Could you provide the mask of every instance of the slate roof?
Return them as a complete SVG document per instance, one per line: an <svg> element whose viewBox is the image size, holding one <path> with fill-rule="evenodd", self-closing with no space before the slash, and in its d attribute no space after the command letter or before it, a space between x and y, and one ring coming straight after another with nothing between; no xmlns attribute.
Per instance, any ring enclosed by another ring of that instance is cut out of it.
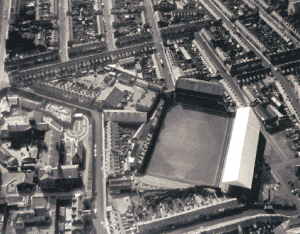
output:
<svg viewBox="0 0 300 234"><path fill-rule="evenodd" d="M59 161L59 152L56 147L56 142L61 143L61 139L62 135L61 132L58 131L54 129L52 129L48 131L45 133L44 143L45 141L47 148L47 150L43 151L42 154L43 161L44 161L46 165L44 166L50 165L51 167L55 167Z"/></svg>
<svg viewBox="0 0 300 234"><path fill-rule="evenodd" d="M43 113L39 111L34 110L28 113L26 119L28 123L29 121L29 119L35 119L36 124L43 122Z"/></svg>
<svg viewBox="0 0 300 234"><path fill-rule="evenodd" d="M39 180L50 178L54 180L59 179L70 179L79 178L79 169L78 165L60 165L61 169L59 169L56 165L56 167L40 169L38 172L38 176Z"/></svg>
<svg viewBox="0 0 300 234"><path fill-rule="evenodd" d="M117 106L124 97L125 97L126 93L115 87L106 98L105 101L105 102L109 107L116 108Z"/></svg>
<svg viewBox="0 0 300 234"><path fill-rule="evenodd" d="M181 78L183 79L179 79L176 84L176 88L193 91L201 93L204 93L218 96L222 96L223 94L223 87L219 84L216 83L199 80L192 79L188 78Z"/></svg>

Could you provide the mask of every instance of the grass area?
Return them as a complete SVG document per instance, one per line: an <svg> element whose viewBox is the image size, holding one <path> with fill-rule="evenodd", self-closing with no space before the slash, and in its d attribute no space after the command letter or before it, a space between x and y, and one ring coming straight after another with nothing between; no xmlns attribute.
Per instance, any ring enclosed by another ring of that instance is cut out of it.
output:
<svg viewBox="0 0 300 234"><path fill-rule="evenodd" d="M268 164L275 165L283 162L282 161L281 159L277 154L269 142L267 141L264 154L264 158L270 163Z"/></svg>
<svg viewBox="0 0 300 234"><path fill-rule="evenodd" d="M297 170L298 172L296 165L282 165L279 169L279 171L282 177L285 181L287 184L290 180L294 185L294 186L296 189L300 189L300 181L298 177L297 176ZM299 177L299 174L298 175Z"/></svg>
<svg viewBox="0 0 300 234"><path fill-rule="evenodd" d="M292 200L290 198L287 193L281 185L277 183L270 170L268 170L266 166L263 166L261 178L261 184L259 193L259 197L258 201L262 203L264 199L263 194L264 189L269 189L270 193L270 200L266 203L269 204L275 204L288 205L292 206L294 204Z"/></svg>
<svg viewBox="0 0 300 234"><path fill-rule="evenodd" d="M147 172L150 175L186 183L202 185L201 184L217 185L224 158L224 152L226 148L231 124L231 118L201 109L195 107L176 103L169 107L158 138Z"/></svg>

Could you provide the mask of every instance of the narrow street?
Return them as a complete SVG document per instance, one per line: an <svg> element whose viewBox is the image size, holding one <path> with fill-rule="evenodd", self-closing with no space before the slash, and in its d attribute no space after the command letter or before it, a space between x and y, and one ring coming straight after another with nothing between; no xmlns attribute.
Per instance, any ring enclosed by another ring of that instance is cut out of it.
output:
<svg viewBox="0 0 300 234"><path fill-rule="evenodd" d="M105 207L106 199L106 193L103 163L101 156L103 155L102 148L103 150L102 139L103 134L102 131L102 114L95 110L93 110L76 105L77 104L67 103L71 106L91 112L92 117L93 121L93 145L96 144L97 146L97 156L95 159L93 148L91 150L93 155L89 155L93 161L92 166L93 164L92 171L93 169L92 176L92 182L93 200L96 201L94 207L97 211L96 219L93 219L95 229L97 234L99 233L103 234L107 233L106 225L105 221L106 213ZM37 93L32 90L28 89L20 88L20 90L31 93L50 100L61 102L61 100L51 97Z"/></svg>
<svg viewBox="0 0 300 234"><path fill-rule="evenodd" d="M102 138L103 135L102 130L102 114L95 110L91 111L95 126L94 127L94 135L93 140L97 147L97 158L94 157L94 153L92 154L93 162L93 189L94 193L93 195L95 203L95 207L97 210L97 217L94 221L94 225L98 233L104 234L107 233L106 225L105 221L106 213L106 187L105 189L106 184L105 177L104 178L105 172L103 166L103 162L101 159L103 155L103 151Z"/></svg>
<svg viewBox="0 0 300 234"><path fill-rule="evenodd" d="M104 6L102 9L103 11L103 18L105 26L106 34L106 39L107 47L109 51L113 51L117 49L116 48L114 41L115 40L114 37L113 33L114 31L112 26L111 17L112 0L103 0Z"/></svg>
<svg viewBox="0 0 300 234"><path fill-rule="evenodd" d="M297 197L292 194L291 189L283 179L278 169L280 165L289 163L288 159L282 150L277 145L275 137L267 132L262 125L261 130L266 139L270 143L277 154L281 159L283 163L276 165L270 165L273 175L276 179L283 187L290 197L294 202L298 210L300 209L300 201ZM275 71L274 67L260 51L240 32L239 34L244 41L255 53L257 57L261 58L265 67L270 67L275 78L277 78L285 90L297 112L300 116L300 106L297 100L296 94L291 86L282 74L277 71ZM210 6L219 14L222 19L229 27L233 29L238 30L226 16L211 2L209 2Z"/></svg>
<svg viewBox="0 0 300 234"><path fill-rule="evenodd" d="M152 35L156 46L159 57L163 61L164 65L165 66L160 65L162 70L162 75L165 79L166 81L166 85L168 89L174 89L175 87L175 83L174 85L173 79L170 73L170 69L167 60L164 50L163 45L163 41L160 35L160 33L156 22L154 16L154 12L152 7L151 0L144 0L144 5L147 12L147 17L151 26L153 31Z"/></svg>
<svg viewBox="0 0 300 234"><path fill-rule="evenodd" d="M61 61L64 62L68 61L69 60L68 55L68 48L69 32L70 34L68 27L68 19L66 14L68 10L68 1L66 0L58 0L59 4L58 10L59 12L59 41L60 53Z"/></svg>

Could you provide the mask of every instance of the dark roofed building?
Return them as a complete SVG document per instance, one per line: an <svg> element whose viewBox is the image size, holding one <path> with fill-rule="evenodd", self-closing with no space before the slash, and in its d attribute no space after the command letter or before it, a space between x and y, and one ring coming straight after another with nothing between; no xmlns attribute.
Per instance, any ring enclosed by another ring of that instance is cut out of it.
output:
<svg viewBox="0 0 300 234"><path fill-rule="evenodd" d="M33 183L34 179L34 173L24 173L24 175L23 179L21 183L17 184L17 190L20 192L28 192L32 191L32 190L35 186L34 181Z"/></svg>
<svg viewBox="0 0 300 234"><path fill-rule="evenodd" d="M79 165L81 167L83 166L85 150L83 143L83 142L81 139L80 141L76 141L75 146L75 151L73 156L72 157L72 165Z"/></svg>
<svg viewBox="0 0 300 234"><path fill-rule="evenodd" d="M27 122L29 123L23 124L19 124L17 123L13 125L8 124L6 129L2 129L1 132L1 139L6 139L11 141L12 148L13 147L18 147L25 143L27 144L33 141L34 140L39 140L43 139L45 132L49 130L49 127L47 123L43 122L43 113L35 110L27 114Z"/></svg>
<svg viewBox="0 0 300 234"><path fill-rule="evenodd" d="M9 152L5 149L1 147L0 148L0 161L3 162L13 157L12 156L10 153L11 152Z"/></svg>
<svg viewBox="0 0 300 234"><path fill-rule="evenodd" d="M128 191L131 190L132 182L133 181L129 178L120 178L116 179L110 179L109 182L109 188L112 193L120 192L124 191Z"/></svg>
<svg viewBox="0 0 300 234"><path fill-rule="evenodd" d="M110 108L116 109L118 105L121 101L126 95L127 93L122 91L119 89L115 87L114 88L111 92L106 98L104 101L104 103L105 107Z"/></svg>
<svg viewBox="0 0 300 234"><path fill-rule="evenodd" d="M199 80L192 79L186 78L181 78L183 79L179 79L176 84L176 89L179 90L184 90L211 96L211 97L215 97L219 99L223 95L224 91L222 86L221 85L216 83Z"/></svg>
<svg viewBox="0 0 300 234"><path fill-rule="evenodd" d="M57 164L57 166L55 167L47 166L43 169L40 169L38 172L39 184L41 189L43 190L68 191L74 188L78 188L82 185L82 181L79 175L79 166L77 165L63 165Z"/></svg>
<svg viewBox="0 0 300 234"><path fill-rule="evenodd" d="M39 123L36 123L35 119L30 119L28 124L22 124L8 125L7 128L8 133L8 137L11 142L11 146L14 147L18 147L25 143L29 143L33 141L34 140L38 140L42 139L45 133L45 132L49 130L49 126L48 124L43 122Z"/></svg>
<svg viewBox="0 0 300 234"><path fill-rule="evenodd" d="M260 105L256 105L256 106L252 108L254 109L257 115L263 123L270 123L277 120L277 116L274 113L274 112L271 113L266 110L265 108Z"/></svg>
<svg viewBox="0 0 300 234"><path fill-rule="evenodd" d="M46 145L46 149L42 151L42 160L40 164L41 167L49 166L54 167L59 163L60 159L60 151L61 143L62 133L54 129L51 129L45 133L45 136L44 141Z"/></svg>
<svg viewBox="0 0 300 234"><path fill-rule="evenodd" d="M176 10L176 5L174 1L172 0L155 0L153 4L153 7L154 11L160 10L159 11L167 12L171 11Z"/></svg>
<svg viewBox="0 0 300 234"><path fill-rule="evenodd" d="M135 57L130 57L128 58L120 59L118 62L120 66L125 67L123 68L127 68L132 67L135 63Z"/></svg>
<svg viewBox="0 0 300 234"><path fill-rule="evenodd" d="M38 223L42 223L46 222L47 218L46 216L47 210L44 208L46 207L35 207L34 210L27 210L20 212L19 211L14 219L14 225L15 229L20 231L25 229L25 224Z"/></svg>
<svg viewBox="0 0 300 234"><path fill-rule="evenodd" d="M217 83L187 78L181 78L176 82L175 89L175 97L177 101L184 103L200 106L207 109L212 109L224 112L226 113L227 111L221 103L223 92L224 94L223 86Z"/></svg>

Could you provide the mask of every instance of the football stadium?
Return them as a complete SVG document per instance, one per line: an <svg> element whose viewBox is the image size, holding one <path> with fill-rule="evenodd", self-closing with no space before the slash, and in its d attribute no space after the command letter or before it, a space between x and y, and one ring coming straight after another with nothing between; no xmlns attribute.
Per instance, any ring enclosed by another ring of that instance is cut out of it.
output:
<svg viewBox="0 0 300 234"><path fill-rule="evenodd" d="M222 86L216 83L189 79L179 79L176 84L174 96L165 109L161 122L160 128L157 131L157 138L151 142L153 146L148 156L143 155L143 159L147 157L147 167L144 162L141 162L145 168L145 173L153 176L195 185L213 186L238 187L251 190L253 179L254 169L259 142L260 130L260 124L255 115L251 107L240 108L234 113L227 112L222 105L222 96L224 91Z"/></svg>

